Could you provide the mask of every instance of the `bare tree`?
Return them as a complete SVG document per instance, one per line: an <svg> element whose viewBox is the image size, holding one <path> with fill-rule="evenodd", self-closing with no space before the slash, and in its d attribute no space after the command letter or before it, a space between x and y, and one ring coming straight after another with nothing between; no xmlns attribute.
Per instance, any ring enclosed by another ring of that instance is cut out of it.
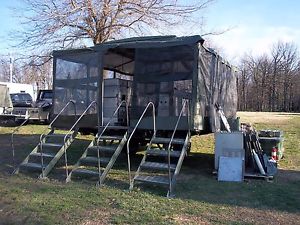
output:
<svg viewBox="0 0 300 225"><path fill-rule="evenodd" d="M197 0L193 1L175 0L42 0L22 0L25 4L22 9L18 8L17 13L23 12L21 16L23 19L24 30L19 37L22 41L22 46L37 48L44 48L49 45L52 48L67 48L76 45L86 43L85 40L91 41L94 45L120 36L132 32L136 34L141 34L148 29L153 29L160 30L160 26L173 26L184 23L194 18L199 20L203 17L194 17L196 13L206 8L213 0ZM197 22L201 25L201 20Z"/></svg>
<svg viewBox="0 0 300 225"><path fill-rule="evenodd" d="M282 102L282 108L285 112L290 110L290 102L289 100L293 94L292 90L293 90L294 81L295 77L299 60L298 56L297 47L292 43L286 43L285 45L285 49L283 63L282 85L283 92L282 95L283 95Z"/></svg>
<svg viewBox="0 0 300 225"><path fill-rule="evenodd" d="M242 73L239 78L239 84L241 87L239 91L239 109L242 110L269 111L300 111L300 100L299 102L300 94L300 64L297 47L292 43L277 42L271 50L270 56L266 55L257 57L249 56L243 58L242 65Z"/></svg>
<svg viewBox="0 0 300 225"><path fill-rule="evenodd" d="M246 55L241 61L241 66L240 64L241 72L239 73L238 80L238 86L237 84L239 100L238 103L238 108L241 110L247 110L248 106L247 104L248 94L248 88L249 82L251 78L251 63L248 62L251 62L249 57L252 57Z"/></svg>
<svg viewBox="0 0 300 225"><path fill-rule="evenodd" d="M22 78L22 82L27 83L34 83L37 87L39 89L48 89L52 87L52 60L49 61L48 59L44 58L44 62L36 62L32 59L29 63L25 62L22 66L20 71L20 75L23 79Z"/></svg>
<svg viewBox="0 0 300 225"><path fill-rule="evenodd" d="M37 58L31 58L28 62L28 58L22 57L13 60L12 75L12 82L33 84L37 85L39 89L50 88L52 87L52 60L48 60L48 58L43 58L43 60L39 58L37 62ZM2 56L0 59L0 82L8 82L10 78L10 56Z"/></svg>
<svg viewBox="0 0 300 225"><path fill-rule="evenodd" d="M9 81L10 76L10 72L9 57L2 56L0 59L0 80L1 82L5 82Z"/></svg>

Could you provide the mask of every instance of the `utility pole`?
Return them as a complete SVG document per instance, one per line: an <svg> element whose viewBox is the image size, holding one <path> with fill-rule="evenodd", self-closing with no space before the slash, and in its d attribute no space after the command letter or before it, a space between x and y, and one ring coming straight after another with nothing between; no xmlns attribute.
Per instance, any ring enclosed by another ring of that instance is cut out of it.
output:
<svg viewBox="0 0 300 225"><path fill-rule="evenodd" d="M10 83L14 82L13 81L13 58L11 54L10 55Z"/></svg>

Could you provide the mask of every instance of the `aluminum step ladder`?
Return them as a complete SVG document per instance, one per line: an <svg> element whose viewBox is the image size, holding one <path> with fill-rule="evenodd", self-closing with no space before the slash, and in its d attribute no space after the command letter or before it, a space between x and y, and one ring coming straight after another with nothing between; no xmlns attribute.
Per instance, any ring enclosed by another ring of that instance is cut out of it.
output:
<svg viewBox="0 0 300 225"><path fill-rule="evenodd" d="M68 106L70 103L74 103L75 115L76 119L76 109L75 102L71 100L65 106L49 125L50 132L46 134L41 134L39 143L32 151L23 161L19 166L14 172L16 175L20 170L33 171L42 171L38 178L46 178L51 171L64 154L66 177L68 176L68 162L67 151L70 146L75 139L78 133L78 125L81 120L92 107L97 104L96 101L91 102L90 104L79 117L72 126L66 133L55 133L55 128L52 126L54 123Z"/></svg>
<svg viewBox="0 0 300 225"><path fill-rule="evenodd" d="M183 114L185 107L189 108L188 107L188 100L185 100L183 103L182 109L179 115L171 137L167 138L163 137L158 137L157 133L155 126L155 114L153 114L154 121L153 119L154 126L153 135L146 149L145 153L137 170L132 180L129 170L130 182L130 188L131 190L136 182L152 183L153 184L167 186L168 190L167 197L174 197L174 188L176 183L177 177L181 169L184 158L187 154L188 149L190 145L190 132L188 129L186 132L186 136L182 138L175 138L175 134L177 130L178 126ZM132 133L128 140L127 147L133 134L133 133ZM188 125L189 123L189 116L188 117ZM130 157L129 159L129 166L130 164ZM150 105L154 108L153 104ZM156 111L153 108L153 112ZM189 109L187 114L189 115ZM136 126L137 128L139 121ZM144 112L148 109L146 108ZM140 117L142 118L144 114Z"/></svg>
<svg viewBox="0 0 300 225"><path fill-rule="evenodd" d="M181 169L184 158L187 154L188 148L189 148L190 138L188 132L185 138L179 138L173 139L169 138L153 137L150 142L146 150L143 158L136 172L132 182L131 187L132 189L135 182L141 182L150 183L154 184L167 186L168 190L167 197L174 197L174 188L176 183L177 177ZM169 149L169 143L171 146Z"/></svg>
<svg viewBox="0 0 300 225"><path fill-rule="evenodd" d="M49 173L61 157L66 149L70 146L76 136L78 132L78 129L73 129L72 132L68 132L68 134L55 133L55 129L53 125L66 109L71 105L73 105L75 118L76 116L76 108L75 101L71 100L66 103L66 104L52 121L49 125L47 129L40 136L40 141L36 146L18 166L13 172L13 174L17 174L21 171L41 172L39 178L45 178ZM14 133L12 133L11 143L13 152L14 154ZM50 130L48 133L44 133L49 129Z"/></svg>
<svg viewBox="0 0 300 225"><path fill-rule="evenodd" d="M53 132L47 133L49 134L44 135L40 142L24 160L14 172L16 174L22 171L42 172L39 176L41 178L46 178L47 176L74 140L78 132L79 131L75 130L70 134L60 134L54 133L54 129Z"/></svg>
<svg viewBox="0 0 300 225"><path fill-rule="evenodd" d="M93 140L91 142L75 165L74 165L72 170L66 179L66 182L70 182L73 177L86 177L97 178L98 180L97 184L100 186L103 184L109 172L115 163L127 141L128 131L127 133L128 127L126 126L110 126L111 122L112 122L114 117L120 109L123 104L126 108L127 122L128 124L128 109L126 101L122 101L114 112L109 121L99 134L97 134L96 138Z"/></svg>

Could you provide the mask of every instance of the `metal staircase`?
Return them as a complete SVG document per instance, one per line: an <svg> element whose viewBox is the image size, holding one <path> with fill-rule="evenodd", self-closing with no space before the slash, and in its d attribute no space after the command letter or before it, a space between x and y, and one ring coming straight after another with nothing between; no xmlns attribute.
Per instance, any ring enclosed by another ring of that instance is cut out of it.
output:
<svg viewBox="0 0 300 225"><path fill-rule="evenodd" d="M182 138L175 137L176 132L180 121L182 117L185 106L188 110L187 116L189 125L189 117L188 100L184 100L182 108L171 136L167 138L163 137L158 137L159 131L156 130L155 125L155 111L153 103L151 104L153 108L153 125L154 123L153 135L146 149L146 151L137 170L133 179L131 179L130 170L129 168L130 184L130 189L132 189L135 182L141 182L150 183L158 185L163 185L168 187L167 197L174 197L174 189L176 182L177 177L179 173L185 156L186 156L190 141L190 131L188 130L185 132L186 136ZM136 126L137 129L139 123L144 115L143 113L139 121ZM133 133L128 140L127 146L128 146ZM130 166L130 159L128 155L128 162ZM148 105L144 112L147 110L149 105ZM133 132L136 130L134 128Z"/></svg>
<svg viewBox="0 0 300 225"><path fill-rule="evenodd" d="M65 156L65 168L67 176L68 176L67 150L71 144L75 139L78 133L78 124L91 107L95 104L97 104L94 100L85 110L75 122L71 128L65 133L56 133L53 124L71 103L74 105L75 118L76 120L76 106L74 101L70 100L63 108L53 120L48 127L50 130L46 135L44 131L41 135L39 143L23 161L19 166L14 172L16 175L21 170L42 172L39 176L41 178L46 178L47 176L53 168L63 155Z"/></svg>
<svg viewBox="0 0 300 225"><path fill-rule="evenodd" d="M66 182L70 182L72 177L94 177L98 180L97 184L102 185L110 170L113 167L127 140L127 132L128 126L109 126L112 122L114 117L119 110L122 105L125 105L126 108L127 124L128 125L128 107L126 101L122 101L114 112L107 124L102 129L102 131L97 134L96 138L92 141L86 149L67 177Z"/></svg>
<svg viewBox="0 0 300 225"><path fill-rule="evenodd" d="M48 126L47 130L50 129L50 131L45 135L46 129L40 136L40 141L37 145L14 171L13 174L17 174L21 171L28 171L41 172L39 178L45 178L57 162L61 157L64 152L64 149L68 147L72 142L77 133L77 130L73 131L73 135L66 136L67 140L64 144L64 134L59 134L55 133L55 129L53 126L54 123L71 104L72 104L74 108L74 113L76 117L76 106L74 101L70 99ZM14 152L14 145L13 132L12 134L11 143Z"/></svg>

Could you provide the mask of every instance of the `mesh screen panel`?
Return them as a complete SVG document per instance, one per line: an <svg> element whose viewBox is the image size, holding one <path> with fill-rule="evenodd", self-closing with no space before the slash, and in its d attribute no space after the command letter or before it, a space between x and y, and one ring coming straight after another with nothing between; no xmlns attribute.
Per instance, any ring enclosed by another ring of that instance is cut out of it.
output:
<svg viewBox="0 0 300 225"><path fill-rule="evenodd" d="M66 104L70 100L75 100L76 106L77 114L81 114L92 101L97 100L98 81L99 69L91 63L97 58L96 54L88 53L90 54L77 54L78 62L75 62L77 58L73 56L73 61L68 61L63 59L57 58L54 91L55 91L54 100L54 113L57 114ZM63 115L74 115L74 110L70 107L64 111ZM88 113L91 114L96 114L96 108L91 108ZM81 57L85 59L84 61L80 61Z"/></svg>
<svg viewBox="0 0 300 225"><path fill-rule="evenodd" d="M135 66L135 71L133 81L133 96L131 118L136 119L140 117L145 107L150 101L154 103L157 111L156 114L161 117L178 116L182 107L182 99L191 99L192 85L192 75L194 67L194 63L193 48L190 46L175 46L177 47L172 47L141 49L136 49ZM151 116L151 110L149 110L145 116Z"/></svg>

